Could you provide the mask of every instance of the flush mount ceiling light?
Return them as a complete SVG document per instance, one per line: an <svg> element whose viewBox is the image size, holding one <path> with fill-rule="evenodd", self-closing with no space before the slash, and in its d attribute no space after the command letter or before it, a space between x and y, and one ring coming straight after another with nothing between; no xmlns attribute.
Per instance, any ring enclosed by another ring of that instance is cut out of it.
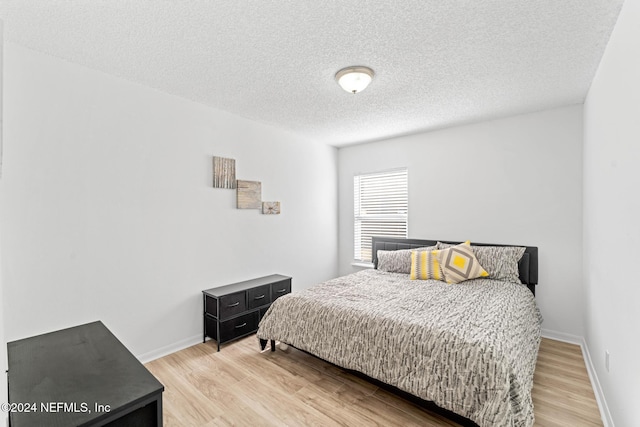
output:
<svg viewBox="0 0 640 427"><path fill-rule="evenodd" d="M354 94L363 91L370 83L374 75L373 69L363 66L350 66L342 69L336 73L335 78L339 85L346 91Z"/></svg>

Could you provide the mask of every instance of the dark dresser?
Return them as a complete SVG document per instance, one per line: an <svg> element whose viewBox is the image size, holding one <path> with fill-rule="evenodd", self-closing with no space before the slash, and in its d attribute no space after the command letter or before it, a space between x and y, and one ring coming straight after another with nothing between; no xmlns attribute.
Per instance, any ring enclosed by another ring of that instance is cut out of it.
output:
<svg viewBox="0 0 640 427"><path fill-rule="evenodd" d="M9 419L11 427L44 426L162 426L162 394L164 387L101 322L97 321L79 326L7 343L8 357Z"/></svg>
<svg viewBox="0 0 640 427"><path fill-rule="evenodd" d="M217 341L217 349L220 350L220 344L246 336L257 331L259 322L273 301L281 296L291 292L291 277L275 274L272 275L209 289L203 291L204 319L203 343L209 337Z"/></svg>

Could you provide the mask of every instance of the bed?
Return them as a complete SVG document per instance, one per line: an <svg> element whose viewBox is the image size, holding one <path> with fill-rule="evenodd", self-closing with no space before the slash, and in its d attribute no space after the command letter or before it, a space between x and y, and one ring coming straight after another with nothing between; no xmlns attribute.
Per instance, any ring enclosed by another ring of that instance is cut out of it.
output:
<svg viewBox="0 0 640 427"><path fill-rule="evenodd" d="M540 338L541 317L534 298L538 266L538 252L536 247L519 247L517 266L511 265L517 277L505 280L497 273L492 277L471 279L453 285L437 280L411 280L407 274L389 271L388 264L381 267L381 260L387 261L391 255L405 261L405 253L422 248L445 248L461 242L407 239L374 238L372 244L375 268L340 277L282 297L276 300L261 320L257 334L263 349L269 340L274 351L274 340L288 344L343 368L355 371L461 416L480 426L532 426L534 421L531 391ZM486 255L511 250L514 246L470 243L476 253L484 253L484 262L493 263Z"/></svg>

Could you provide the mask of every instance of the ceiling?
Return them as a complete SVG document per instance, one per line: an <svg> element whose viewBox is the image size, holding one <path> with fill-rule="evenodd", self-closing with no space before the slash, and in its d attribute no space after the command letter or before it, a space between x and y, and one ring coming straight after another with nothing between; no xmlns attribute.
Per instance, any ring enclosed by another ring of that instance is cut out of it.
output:
<svg viewBox="0 0 640 427"><path fill-rule="evenodd" d="M373 1L357 0L237 0L233 1L101 0L1 0L0 18L4 20L5 40L144 85L299 134L308 139L341 146L583 102L624 0L486 0L482 1L404 0ZM367 65L377 73L370 87L355 96L342 90L333 78L340 68L353 65Z"/></svg>

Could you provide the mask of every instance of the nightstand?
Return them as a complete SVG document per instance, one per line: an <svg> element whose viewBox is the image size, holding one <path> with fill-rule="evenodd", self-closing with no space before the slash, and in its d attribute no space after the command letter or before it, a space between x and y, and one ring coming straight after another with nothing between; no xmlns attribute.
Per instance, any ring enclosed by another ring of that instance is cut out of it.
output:
<svg viewBox="0 0 640 427"><path fill-rule="evenodd" d="M246 336L257 331L259 323L273 301L281 296L291 292L291 277L275 274L272 275L209 289L203 291L203 304L204 308L203 321L203 342L209 337L217 341L217 348L220 352L220 344Z"/></svg>

